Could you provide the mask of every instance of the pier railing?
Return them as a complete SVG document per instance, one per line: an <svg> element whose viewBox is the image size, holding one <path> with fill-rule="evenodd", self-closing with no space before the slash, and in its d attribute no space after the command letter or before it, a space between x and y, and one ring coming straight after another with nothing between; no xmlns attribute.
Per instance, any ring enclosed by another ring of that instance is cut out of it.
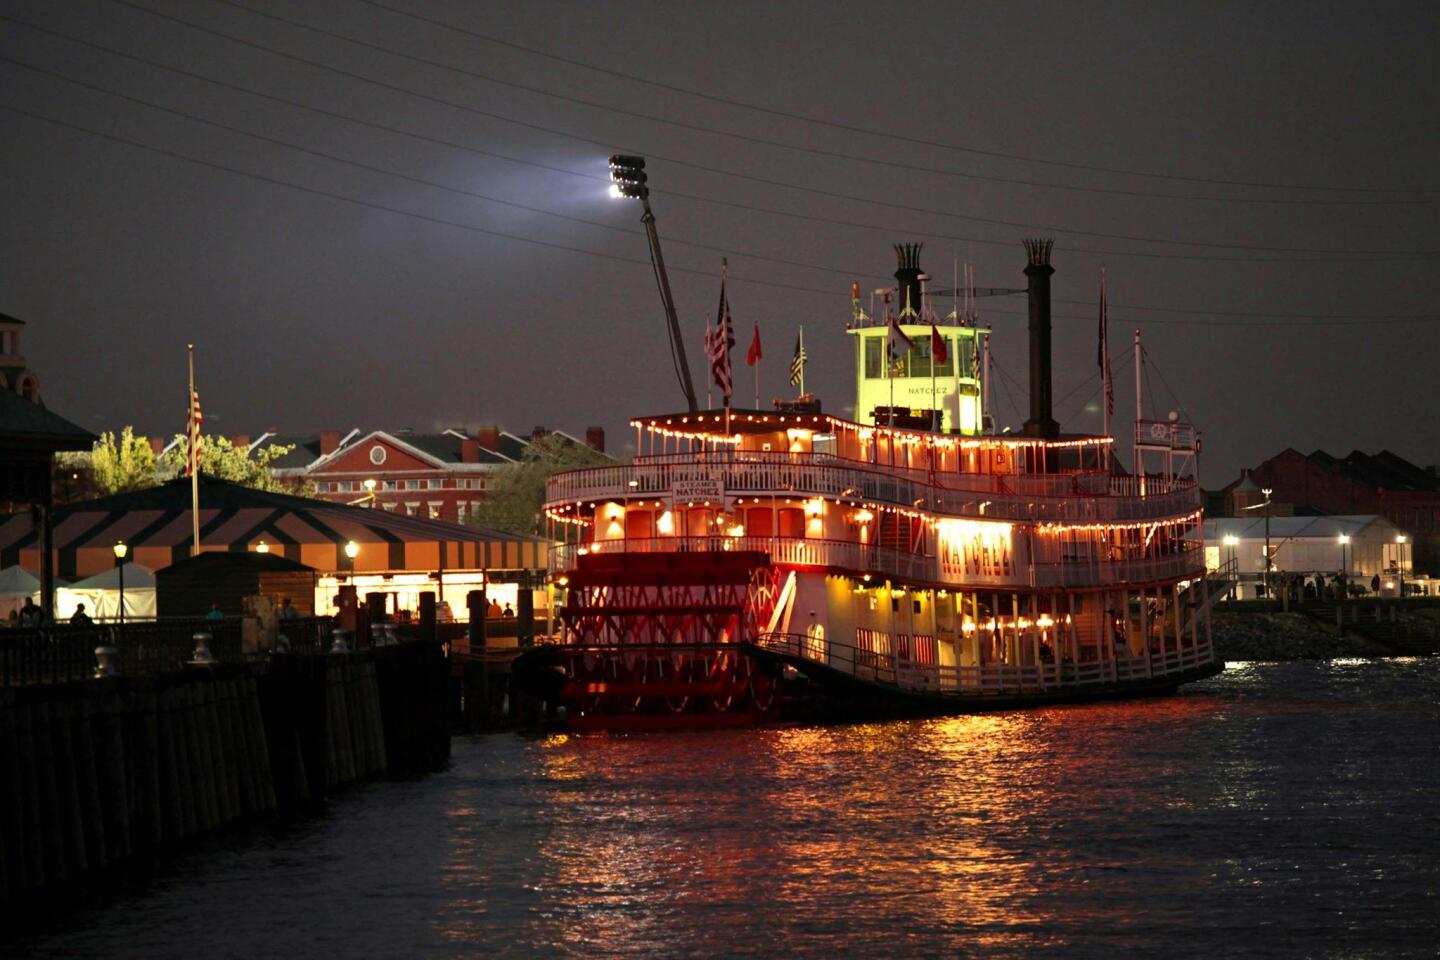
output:
<svg viewBox="0 0 1440 960"><path fill-rule="evenodd" d="M1032 664L990 664L967 666L946 666L922 663L892 653L869 651L850 645L799 634L764 634L755 641L758 647L803 661L809 660L859 679L914 693L977 697L1054 693L1070 689L1084 689L1184 674L1213 663L1213 652L1207 639L1177 650L1095 661L1062 661Z"/></svg>
<svg viewBox="0 0 1440 960"><path fill-rule="evenodd" d="M1086 473L1020 475L952 474L900 467L869 466L823 454L754 453L647 456L627 465L577 469L556 474L547 481L546 500L552 504L630 496L672 496L676 484L697 481L716 483L728 494L822 497L888 503L953 516L1007 520L1098 521L1164 519L1199 509L1201 493L1194 482L1145 478L1143 496L1138 478Z"/></svg>
<svg viewBox="0 0 1440 960"><path fill-rule="evenodd" d="M147 675L180 668L194 656L196 633L208 633L207 647L218 662L239 662L242 658L242 618L200 619L143 621L93 626L52 625L47 627L0 630L0 685L63 682L94 677L97 666L97 647L114 649L112 665L116 672L128 676Z"/></svg>

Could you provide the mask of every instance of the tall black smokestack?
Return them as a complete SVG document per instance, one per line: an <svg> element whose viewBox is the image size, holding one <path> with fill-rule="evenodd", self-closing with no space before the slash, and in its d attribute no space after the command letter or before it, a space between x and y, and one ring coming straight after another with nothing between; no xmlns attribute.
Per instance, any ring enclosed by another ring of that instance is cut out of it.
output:
<svg viewBox="0 0 1440 960"><path fill-rule="evenodd" d="M902 312L908 307L918 314L922 309L921 272L919 264L919 257L923 244L898 244L894 246L898 263L894 276L898 283L896 309Z"/></svg>
<svg viewBox="0 0 1440 960"><path fill-rule="evenodd" d="M1049 262L1054 240L1026 239L1024 243L1028 256L1028 263L1024 271L1028 280L1030 372L1030 418L1024 423L1024 433L1029 436L1053 439L1059 435L1059 426L1052 416L1051 303L1050 278L1054 271Z"/></svg>

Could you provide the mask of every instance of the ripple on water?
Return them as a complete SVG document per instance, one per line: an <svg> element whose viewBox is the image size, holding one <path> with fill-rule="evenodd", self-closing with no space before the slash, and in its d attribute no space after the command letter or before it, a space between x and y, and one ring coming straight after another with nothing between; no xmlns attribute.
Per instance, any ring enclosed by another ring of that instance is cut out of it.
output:
<svg viewBox="0 0 1440 960"><path fill-rule="evenodd" d="M515 955L606 956L1057 955L1398 956L1429 951L1438 940L1439 838L1430 804L1440 780L1436 754L1440 660L1241 664L1174 697L893 723L670 735L490 737L457 740L450 770L421 782L373 785L339 799L325 817L282 836L241 846L217 843L184 859L140 889L12 946L32 957L166 957L336 954L351 957Z"/></svg>

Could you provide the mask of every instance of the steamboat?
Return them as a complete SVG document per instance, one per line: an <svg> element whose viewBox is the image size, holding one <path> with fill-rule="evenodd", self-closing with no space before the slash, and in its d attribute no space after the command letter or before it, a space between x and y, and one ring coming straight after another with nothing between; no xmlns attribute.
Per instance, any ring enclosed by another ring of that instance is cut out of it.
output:
<svg viewBox="0 0 1440 960"><path fill-rule="evenodd" d="M549 478L544 512L558 546L550 556L562 632L516 667L578 728L722 727L803 717L960 712L1063 701L1160 694L1217 672L1208 621L1213 591L1204 565L1196 431L1178 418L1136 420L1133 470L1118 467L1108 426L1103 435L1063 434L1051 411L1050 241L1027 241L1026 288L1029 300L1030 417L1019 434L995 434L988 406L988 330L958 309L941 319L926 294L917 245L899 245L893 300L901 313L863 311L856 289L847 331L854 344L857 418L834 417L808 396L769 409L715 409L635 418L637 454L630 464L573 470Z"/></svg>

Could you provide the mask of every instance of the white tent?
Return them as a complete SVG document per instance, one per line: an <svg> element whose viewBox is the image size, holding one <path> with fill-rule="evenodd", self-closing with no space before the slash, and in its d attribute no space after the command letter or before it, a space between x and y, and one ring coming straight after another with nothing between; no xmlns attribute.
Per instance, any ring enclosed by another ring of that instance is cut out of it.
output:
<svg viewBox="0 0 1440 960"><path fill-rule="evenodd" d="M119 618L121 567L115 567L56 590L55 599L55 616L58 621L66 621L73 615L79 603L84 603L88 614L97 620ZM127 563L123 565L124 577L124 601L126 618L154 618L156 614L155 578L152 570L134 563Z"/></svg>
<svg viewBox="0 0 1440 960"><path fill-rule="evenodd" d="M0 571L0 618L7 616L11 610L18 610L28 596L38 602L40 587L38 578L22 567L16 565Z"/></svg>

